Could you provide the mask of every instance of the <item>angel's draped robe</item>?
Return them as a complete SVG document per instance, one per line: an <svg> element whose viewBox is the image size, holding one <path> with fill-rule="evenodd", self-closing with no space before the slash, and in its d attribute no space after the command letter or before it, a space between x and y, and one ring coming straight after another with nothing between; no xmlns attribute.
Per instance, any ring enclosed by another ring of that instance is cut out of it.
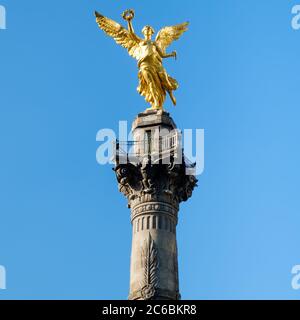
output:
<svg viewBox="0 0 300 320"><path fill-rule="evenodd" d="M178 84L176 80L168 75L162 64L162 58L158 52L155 44L151 41L143 41L140 45L140 53L138 61L139 73L138 72L139 81L139 85L137 89L140 94L145 97L145 100L151 104L152 108L158 109L162 109L166 96L166 92L178 89Z"/></svg>

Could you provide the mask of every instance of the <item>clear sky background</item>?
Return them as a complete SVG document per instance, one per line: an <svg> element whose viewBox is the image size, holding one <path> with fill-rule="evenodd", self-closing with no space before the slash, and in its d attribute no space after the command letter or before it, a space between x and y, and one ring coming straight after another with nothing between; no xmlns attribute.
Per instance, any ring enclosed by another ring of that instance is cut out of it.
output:
<svg viewBox="0 0 300 320"><path fill-rule="evenodd" d="M7 10L7 30L0 33L0 262L7 269L7 290L0 290L0 299L126 299L128 294L131 241L130 213L126 206L126 200L119 192L111 166L98 166L94 155L99 144L95 139L98 130L104 128L118 129L118 120L131 120L148 106L137 93L137 63L97 27L93 14L94 9L119 21L122 10L133 7L136 11L135 28L139 32L145 24L151 24L158 31L160 27L190 20L190 30L170 50L177 49L179 59L166 61L167 71L181 82L176 95L179 104L175 109L168 100L166 107L180 128L205 128L205 171L199 178L199 186L190 201L181 205L178 232L180 287L183 299L300 299L300 292L291 288L291 268L300 262L300 220L299 185L300 178L299 123L300 111L299 80L300 32L291 28L291 9L298 1L280 0L213 0L159 1L67 0L35 1L0 0Z"/></svg>

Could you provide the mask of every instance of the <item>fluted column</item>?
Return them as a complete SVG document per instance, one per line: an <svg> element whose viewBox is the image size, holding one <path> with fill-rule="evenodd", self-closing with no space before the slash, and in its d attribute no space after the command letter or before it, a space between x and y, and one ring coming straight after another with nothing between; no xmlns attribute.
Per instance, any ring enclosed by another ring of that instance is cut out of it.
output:
<svg viewBox="0 0 300 320"><path fill-rule="evenodd" d="M180 202L185 201L191 196L197 181L194 176L186 175L184 156L182 163L178 163L171 157L168 165L158 161L154 163L149 155L136 162L120 163L118 158L115 169L120 191L128 198L128 206L131 210L132 236L132 244L130 274L130 300L180 300L178 269L178 259L176 233L179 207ZM134 130L141 128L147 130L154 126L168 126L171 131L175 125L169 115L165 113L151 118L146 114L139 115L134 124Z"/></svg>
<svg viewBox="0 0 300 320"><path fill-rule="evenodd" d="M175 203L173 204L148 194L133 202L131 212L132 230L132 245L130 277L130 299L171 299L175 300L179 298L178 267L177 254L176 231L178 207Z"/></svg>

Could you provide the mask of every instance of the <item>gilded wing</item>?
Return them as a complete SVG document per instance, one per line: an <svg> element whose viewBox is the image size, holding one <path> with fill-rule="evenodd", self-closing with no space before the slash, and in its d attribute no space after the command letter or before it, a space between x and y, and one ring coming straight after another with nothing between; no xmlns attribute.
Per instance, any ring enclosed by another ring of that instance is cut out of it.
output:
<svg viewBox="0 0 300 320"><path fill-rule="evenodd" d="M156 42L164 53L166 52L166 49L173 41L178 40L183 33L188 30L188 22L184 22L184 23L173 26L169 26L162 28L159 32L156 37Z"/></svg>
<svg viewBox="0 0 300 320"><path fill-rule="evenodd" d="M118 23L113 20L106 17L105 17L96 11L95 10L96 21L99 26L104 32L115 40L117 44L119 44L128 50L129 53L132 57L137 58L139 53L139 44L141 40L136 34L130 32Z"/></svg>

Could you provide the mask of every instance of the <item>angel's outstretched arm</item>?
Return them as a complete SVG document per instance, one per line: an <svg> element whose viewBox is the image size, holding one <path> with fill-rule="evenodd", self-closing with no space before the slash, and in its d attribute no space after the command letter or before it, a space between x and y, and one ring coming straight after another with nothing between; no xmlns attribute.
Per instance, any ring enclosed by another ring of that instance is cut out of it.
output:
<svg viewBox="0 0 300 320"><path fill-rule="evenodd" d="M134 17L134 11L131 9L124 11L122 15L123 19L127 21L128 29L128 30L130 33L135 35L134 29L133 26L132 21Z"/></svg>
<svg viewBox="0 0 300 320"><path fill-rule="evenodd" d="M166 58L175 57L173 58L177 59L177 52L175 51L171 52L173 53L168 54L164 53L159 47L160 46L156 46L158 52L161 57L162 58Z"/></svg>
<svg viewBox="0 0 300 320"><path fill-rule="evenodd" d="M128 29L131 34L135 34L132 22L132 20L129 20L127 21L128 25Z"/></svg>
<svg viewBox="0 0 300 320"><path fill-rule="evenodd" d="M156 37L155 41L157 46L160 50L161 51L160 56L163 58L171 57L175 57L175 60L177 55L175 51L170 54L166 54L166 50L169 45L174 41L179 39L182 34L186 31L188 26L188 22L187 22L173 26L165 27L164 28L160 30Z"/></svg>

